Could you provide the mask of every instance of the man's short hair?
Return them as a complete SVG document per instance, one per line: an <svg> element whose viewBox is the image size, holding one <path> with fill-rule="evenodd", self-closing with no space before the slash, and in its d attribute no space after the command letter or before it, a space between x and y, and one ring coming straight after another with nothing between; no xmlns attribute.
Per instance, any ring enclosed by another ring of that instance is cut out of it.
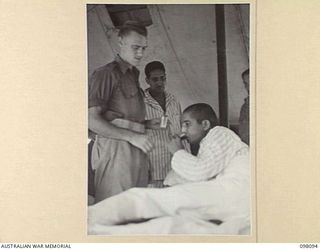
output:
<svg viewBox="0 0 320 250"><path fill-rule="evenodd" d="M219 125L219 122L216 114L212 107L208 104L204 103L197 103L187 107L183 112L184 113L185 113L189 112L193 118L197 120L198 123L200 123L204 120L206 120L210 121L210 127L212 128Z"/></svg>
<svg viewBox="0 0 320 250"><path fill-rule="evenodd" d="M243 79L245 75L249 75L249 69L248 69L244 71L241 76L242 76Z"/></svg>
<svg viewBox="0 0 320 250"><path fill-rule="evenodd" d="M150 72L154 71L152 70L156 70L159 69L164 71L165 73L165 68L163 63L159 61L153 61L149 63L145 66L145 74L148 79L150 75Z"/></svg>
<svg viewBox="0 0 320 250"><path fill-rule="evenodd" d="M145 36L146 38L147 34L147 30L145 26L140 23L141 22L129 20L124 23L119 30L118 35L118 36L122 38L129 34L132 31L134 31L141 35Z"/></svg>

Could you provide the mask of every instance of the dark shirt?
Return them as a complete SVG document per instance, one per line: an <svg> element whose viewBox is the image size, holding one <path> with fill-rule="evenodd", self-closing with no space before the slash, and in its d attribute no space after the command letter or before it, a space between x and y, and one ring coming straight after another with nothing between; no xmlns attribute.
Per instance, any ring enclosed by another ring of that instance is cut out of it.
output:
<svg viewBox="0 0 320 250"><path fill-rule="evenodd" d="M249 145L249 98L248 96L245 100L245 101L241 108L239 120L239 135L243 142L244 142Z"/></svg>
<svg viewBox="0 0 320 250"><path fill-rule="evenodd" d="M145 120L145 112L144 95L139 83L139 71L133 66L123 60L118 55L114 61L96 70L92 75L89 81L89 99L88 103L89 107L99 106L102 107L103 113L110 111L117 113L124 119L141 123Z"/></svg>

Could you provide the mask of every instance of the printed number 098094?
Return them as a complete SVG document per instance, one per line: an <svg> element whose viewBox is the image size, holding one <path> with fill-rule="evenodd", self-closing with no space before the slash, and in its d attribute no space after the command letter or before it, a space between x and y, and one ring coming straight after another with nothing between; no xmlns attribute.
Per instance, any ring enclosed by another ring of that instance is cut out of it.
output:
<svg viewBox="0 0 320 250"><path fill-rule="evenodd" d="M318 245L316 244L300 244L300 248L318 248Z"/></svg>

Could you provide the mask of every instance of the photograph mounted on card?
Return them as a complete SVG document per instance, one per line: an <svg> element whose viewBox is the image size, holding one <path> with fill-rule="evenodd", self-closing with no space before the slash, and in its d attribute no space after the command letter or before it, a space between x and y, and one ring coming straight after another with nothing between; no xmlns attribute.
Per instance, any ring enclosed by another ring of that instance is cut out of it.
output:
<svg viewBox="0 0 320 250"><path fill-rule="evenodd" d="M89 149L88 182L88 235L172 234L213 235L252 235L252 213L251 178L249 122L249 60L251 56L250 41L250 3L234 4L87 4L87 31L88 71L90 76L88 93L89 113L88 129L101 136L91 142ZM102 102L109 111L116 111L125 122L111 124L98 114ZM144 95L122 96L116 91L119 82L123 93L142 93ZM160 125L149 127L159 119Z"/></svg>

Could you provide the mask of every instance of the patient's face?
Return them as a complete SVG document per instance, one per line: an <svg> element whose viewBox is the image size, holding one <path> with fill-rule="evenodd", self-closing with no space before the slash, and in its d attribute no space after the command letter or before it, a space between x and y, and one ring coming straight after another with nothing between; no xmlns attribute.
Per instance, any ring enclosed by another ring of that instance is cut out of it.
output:
<svg viewBox="0 0 320 250"><path fill-rule="evenodd" d="M195 118L193 118L191 113L187 112L188 113L183 113L182 120L182 133L185 133L188 140L191 144L199 144L201 140L205 137L206 133L206 131L203 126L201 122L200 124Z"/></svg>

